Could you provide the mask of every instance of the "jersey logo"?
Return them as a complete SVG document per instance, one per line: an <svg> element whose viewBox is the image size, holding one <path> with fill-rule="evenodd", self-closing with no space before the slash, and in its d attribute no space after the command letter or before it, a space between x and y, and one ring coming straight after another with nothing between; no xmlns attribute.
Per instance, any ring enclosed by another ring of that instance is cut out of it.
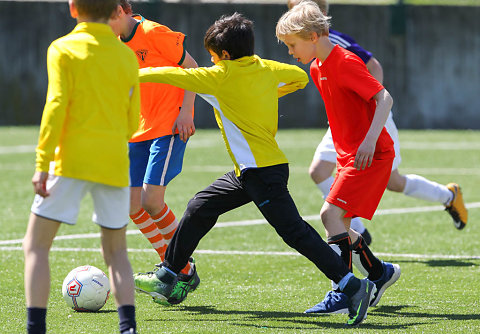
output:
<svg viewBox="0 0 480 334"><path fill-rule="evenodd" d="M322 81L327 80L327 77L320 77L321 82Z"/></svg>
<svg viewBox="0 0 480 334"><path fill-rule="evenodd" d="M137 50L136 53L137 57L143 62L145 62L146 57L148 52L148 50L144 49L139 49L141 50Z"/></svg>

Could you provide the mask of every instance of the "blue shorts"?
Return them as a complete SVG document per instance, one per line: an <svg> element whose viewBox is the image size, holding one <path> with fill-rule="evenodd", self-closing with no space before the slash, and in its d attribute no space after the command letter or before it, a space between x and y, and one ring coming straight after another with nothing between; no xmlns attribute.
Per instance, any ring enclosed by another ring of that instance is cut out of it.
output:
<svg viewBox="0 0 480 334"><path fill-rule="evenodd" d="M179 135L177 134L173 136L169 135L150 140L139 142L129 143L130 173L130 187L141 187L143 183L147 184L165 186L176 176L181 172L186 144L180 140Z"/></svg>

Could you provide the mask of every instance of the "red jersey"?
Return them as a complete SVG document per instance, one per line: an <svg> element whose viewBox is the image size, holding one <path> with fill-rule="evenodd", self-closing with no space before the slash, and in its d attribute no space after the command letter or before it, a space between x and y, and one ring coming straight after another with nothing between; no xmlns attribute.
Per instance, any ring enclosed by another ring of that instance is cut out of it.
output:
<svg viewBox="0 0 480 334"><path fill-rule="evenodd" d="M368 71L363 61L353 53L336 45L323 63L315 58L310 67L310 74L321 95L324 102L335 148L337 153L337 161L342 166L346 164L348 160L356 155L358 149L370 127L376 108L376 102L372 97L384 88ZM376 143L374 159L390 158L395 156L393 141L384 127Z"/></svg>
<svg viewBox="0 0 480 334"><path fill-rule="evenodd" d="M179 67L184 60L186 52L183 45L185 37L183 33L171 31L168 27L146 19L139 15L133 15L139 21L134 28L131 35L121 40L134 51L137 56L139 68L152 67L172 66ZM148 140L171 134L174 121L178 118L179 111L183 101L184 90L170 85L157 83L140 83L141 103L141 113L138 131L132 136L130 142L136 142Z"/></svg>

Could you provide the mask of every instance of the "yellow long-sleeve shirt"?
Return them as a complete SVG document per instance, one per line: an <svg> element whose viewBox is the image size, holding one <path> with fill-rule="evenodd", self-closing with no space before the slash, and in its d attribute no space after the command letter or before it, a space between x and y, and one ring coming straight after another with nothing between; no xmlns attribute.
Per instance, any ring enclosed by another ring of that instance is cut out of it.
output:
<svg viewBox="0 0 480 334"><path fill-rule="evenodd" d="M167 83L191 91L198 93L214 107L216 121L221 131L229 154L235 166L236 175L240 175L242 169L270 166L289 162L278 146L275 137L278 127L278 98L294 91L305 87L308 82L308 76L303 70L296 66L263 59L255 55L233 60L224 60L211 67L203 67L192 69L186 69L170 67L140 69L140 82L150 82Z"/></svg>
<svg viewBox="0 0 480 334"><path fill-rule="evenodd" d="M47 96L42 118L38 145L36 151L36 171L48 172L51 160L55 162L54 174L62 176L122 187L129 186L128 170L129 166L127 142L138 127L140 104L138 65L135 54L118 39L107 24L84 22L77 25L72 32L52 42L47 52L47 65L49 82Z"/></svg>

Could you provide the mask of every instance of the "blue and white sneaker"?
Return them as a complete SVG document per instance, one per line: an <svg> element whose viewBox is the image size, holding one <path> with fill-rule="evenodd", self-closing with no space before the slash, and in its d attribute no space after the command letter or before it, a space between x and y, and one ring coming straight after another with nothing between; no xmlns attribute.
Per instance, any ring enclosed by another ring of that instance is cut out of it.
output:
<svg viewBox="0 0 480 334"><path fill-rule="evenodd" d="M342 292L332 291L328 291L323 301L319 303L311 308L306 310L304 313L332 314L348 314L349 300L348 296Z"/></svg>
<svg viewBox="0 0 480 334"><path fill-rule="evenodd" d="M377 280L372 282L374 282L378 291L374 295L374 297L370 303L370 306L376 306L379 302L382 296L386 289L392 285L397 281L401 274L401 270L399 265L381 261L384 271L381 277Z"/></svg>

